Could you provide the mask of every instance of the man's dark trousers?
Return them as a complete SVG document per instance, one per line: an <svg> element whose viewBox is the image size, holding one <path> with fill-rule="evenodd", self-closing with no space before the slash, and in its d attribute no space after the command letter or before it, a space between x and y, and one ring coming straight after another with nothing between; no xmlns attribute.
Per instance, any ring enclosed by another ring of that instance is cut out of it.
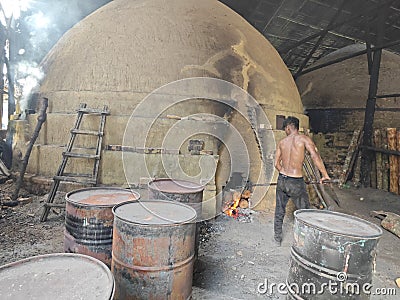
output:
<svg viewBox="0 0 400 300"><path fill-rule="evenodd" d="M286 208L289 198L292 199L296 209L306 209L310 207L308 195L305 183L303 178L292 177L281 174L279 174L277 183L276 194L276 203L274 223L274 236L275 240L280 242L282 239L282 229L283 221L285 214Z"/></svg>

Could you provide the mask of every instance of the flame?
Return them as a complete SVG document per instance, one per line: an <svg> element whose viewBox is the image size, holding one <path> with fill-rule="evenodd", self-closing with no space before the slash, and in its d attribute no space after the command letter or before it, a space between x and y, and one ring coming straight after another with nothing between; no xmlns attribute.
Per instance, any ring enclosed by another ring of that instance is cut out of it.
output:
<svg viewBox="0 0 400 300"><path fill-rule="evenodd" d="M233 201L232 205L229 206L225 211L225 213L229 216L236 218L237 216L237 208L241 199L241 193L235 192L233 195Z"/></svg>

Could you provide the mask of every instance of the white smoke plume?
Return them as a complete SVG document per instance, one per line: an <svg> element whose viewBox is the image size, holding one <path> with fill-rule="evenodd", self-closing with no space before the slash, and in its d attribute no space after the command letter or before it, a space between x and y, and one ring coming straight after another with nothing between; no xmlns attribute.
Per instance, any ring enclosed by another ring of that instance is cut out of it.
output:
<svg viewBox="0 0 400 300"><path fill-rule="evenodd" d="M19 79L17 81L18 85L22 88L22 94L19 102L21 113L20 118L24 119L26 110L29 108L29 99L32 92L34 90L39 86L40 82L44 76L44 74L39 67L36 62L20 61L17 67L17 70Z"/></svg>
<svg viewBox="0 0 400 300"><path fill-rule="evenodd" d="M43 58L65 32L86 16L98 8L111 1L109 0L92 0L88 1L74 0L67 1L63 0L43 0L39 1L31 0L0 0L0 21L3 27L10 29L14 32L12 39L6 39L6 43L10 42L10 65L14 66L15 90L15 98L19 100L21 114L20 118L24 118L25 110L29 108L32 91L37 90L44 75L38 66Z"/></svg>

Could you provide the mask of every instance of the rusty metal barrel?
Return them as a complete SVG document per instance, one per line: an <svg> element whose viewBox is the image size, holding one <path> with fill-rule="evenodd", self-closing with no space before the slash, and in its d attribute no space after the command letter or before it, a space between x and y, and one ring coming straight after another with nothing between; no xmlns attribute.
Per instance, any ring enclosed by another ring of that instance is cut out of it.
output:
<svg viewBox="0 0 400 300"><path fill-rule="evenodd" d="M202 206L203 192L205 187L197 183L192 182L184 180L161 178L149 182L148 186L150 199L158 199L171 200L183 203L188 205L195 209L197 213L197 219L201 221L202 211Z"/></svg>
<svg viewBox="0 0 400 300"><path fill-rule="evenodd" d="M188 205L195 209L197 214L197 222L202 221L202 206L203 192L205 187L199 184L190 181L173 179L162 178L160 179L156 179L148 183L149 198L154 199L162 199L175 201L183 203ZM195 254L195 258L197 262L199 248L200 238L200 233L199 222L196 227ZM195 269L197 268L197 264L195 264Z"/></svg>
<svg viewBox="0 0 400 300"><path fill-rule="evenodd" d="M157 199L153 200L139 201L119 204L113 208L114 216L113 247L111 269L114 275L116 284L115 299L187 299L191 298L194 255L195 227L196 211L185 204Z"/></svg>
<svg viewBox="0 0 400 300"><path fill-rule="evenodd" d="M91 300L109 300L113 299L115 285L113 275L106 265L97 259L85 255L69 253L58 253L54 254L42 255L32 257L8 264L0 267L0 299L43 299L76 300L80 299Z"/></svg>
<svg viewBox="0 0 400 300"><path fill-rule="evenodd" d="M295 212L294 237L294 242L291 249L291 263L287 280L288 293L290 299L369 299L371 288L373 270L375 265L377 244L382 234L381 228L375 224L354 216L332 211L309 209L311 210L299 210Z"/></svg>
<svg viewBox="0 0 400 300"><path fill-rule="evenodd" d="M112 239L113 222L114 218L112 211L112 207L120 203L128 201L135 201L141 198L139 194L130 190L116 187L97 187L93 188L84 188L73 191L66 194L66 209L64 239L64 252L85 254L96 258L100 260L110 267L111 263Z"/></svg>

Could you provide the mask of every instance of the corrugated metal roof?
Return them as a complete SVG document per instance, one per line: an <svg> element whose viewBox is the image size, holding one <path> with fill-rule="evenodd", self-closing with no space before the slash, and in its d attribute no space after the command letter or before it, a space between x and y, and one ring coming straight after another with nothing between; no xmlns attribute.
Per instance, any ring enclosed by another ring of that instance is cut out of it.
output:
<svg viewBox="0 0 400 300"><path fill-rule="evenodd" d="M354 0L350 1L342 0L220 0L241 15L268 39L279 52L292 74L296 74L304 63L309 53L315 50L305 65L305 68L331 52L351 44L368 42L375 45L378 15L384 6L388 6L385 25L385 33L383 44L400 40L400 0L381 1L375 0ZM400 44L387 48L387 50L400 54ZM326 34L321 41L317 41L326 29ZM316 37L303 42L301 41L310 36Z"/></svg>

